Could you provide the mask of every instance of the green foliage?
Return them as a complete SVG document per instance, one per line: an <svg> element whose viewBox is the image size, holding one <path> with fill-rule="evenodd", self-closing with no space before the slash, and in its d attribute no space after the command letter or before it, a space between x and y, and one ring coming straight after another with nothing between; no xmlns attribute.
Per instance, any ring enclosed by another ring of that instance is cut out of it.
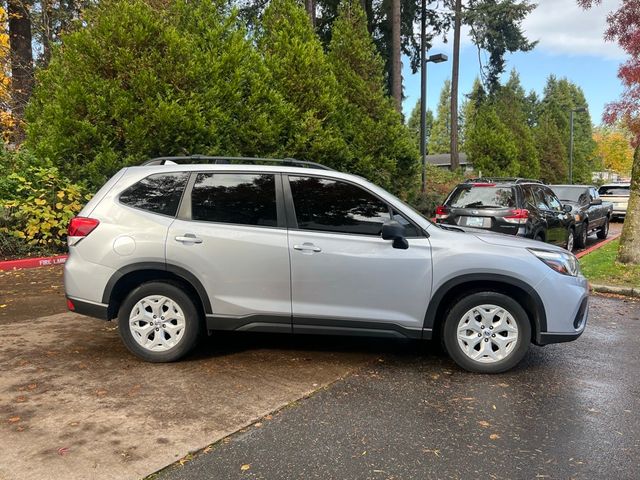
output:
<svg viewBox="0 0 640 480"><path fill-rule="evenodd" d="M538 178L540 174L540 164L533 134L528 124L530 104L520 83L519 75L514 70L511 74L509 81L498 89L494 97L495 109L500 119L509 130L517 148L517 160L519 167L517 175L527 178Z"/></svg>
<svg viewBox="0 0 640 480"><path fill-rule="evenodd" d="M512 134L504 123L500 119L494 106L490 103L486 103L477 110L474 123L468 131L465 148L468 155L476 170L481 172L483 176L515 176L519 174L520 168L518 161L518 148Z"/></svg>
<svg viewBox="0 0 640 480"><path fill-rule="evenodd" d="M366 16L359 4L344 2L339 9L339 16L335 22L328 57L330 65L338 84L339 97L337 119L343 137L350 149L348 162L349 170L359 174L380 185L400 193L411 189L417 168L418 151L409 132L384 91L383 63L367 30Z"/></svg>
<svg viewBox="0 0 640 480"><path fill-rule="evenodd" d="M547 183L564 183L568 177L568 164L566 160L568 155L561 134L556 125L552 116L545 112L540 118L537 126L534 131L535 141L541 167L541 171L540 178Z"/></svg>
<svg viewBox="0 0 640 480"><path fill-rule="evenodd" d="M562 183L568 181L568 157L570 138L570 110L588 105L582 89L567 79L557 79L550 75L544 90L544 96L539 107L538 111L541 118L546 116L546 121L550 123L549 127L557 131L565 149L565 154L564 158L551 159L547 156L549 163L541 162L541 168L550 181L557 183ZM591 172L598 169L599 164L595 150L597 145L593 139L591 119L589 113L574 113L574 183L591 183ZM552 144L546 147L557 151L557 147ZM537 145L541 145L540 140Z"/></svg>
<svg viewBox="0 0 640 480"><path fill-rule="evenodd" d="M70 219L78 213L89 196L83 186L72 182L61 174L55 166L29 166L22 161L30 156L25 153L18 154L11 173L5 177L0 185L0 227L2 254L23 253L28 249L16 247L16 239L28 247L54 251L64 249L67 226Z"/></svg>
<svg viewBox="0 0 640 480"><path fill-rule="evenodd" d="M437 109L437 116L434 122L429 140L428 151L429 154L436 154L449 153L451 142L451 109L450 105L451 99L451 81L447 79L442 88Z"/></svg>
<svg viewBox="0 0 640 480"><path fill-rule="evenodd" d="M407 127L409 130L416 146L419 150L420 144L420 132L421 116L420 99L418 99L407 121ZM426 144L428 145L434 121L434 116L431 110L427 109L426 114L426 121L425 130Z"/></svg>
<svg viewBox="0 0 640 480"><path fill-rule="evenodd" d="M50 158L64 174L75 180L86 179L93 186L99 185L122 166L136 164L151 156L178 154L264 154L277 150L283 133L282 120L287 113L277 94L270 87L269 73L236 17L228 13L222 0L212 2L179 0L157 9L142 0L106 0L86 15L87 26L66 36L63 47L55 49L49 67L39 72L38 85L28 111L28 144L40 158Z"/></svg>

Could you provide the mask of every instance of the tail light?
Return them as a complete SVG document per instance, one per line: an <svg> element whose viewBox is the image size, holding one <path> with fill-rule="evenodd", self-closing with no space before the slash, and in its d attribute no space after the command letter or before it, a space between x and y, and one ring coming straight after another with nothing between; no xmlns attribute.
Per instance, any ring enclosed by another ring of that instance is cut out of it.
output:
<svg viewBox="0 0 640 480"><path fill-rule="evenodd" d="M509 212L509 214L503 217L506 222L514 224L525 224L529 217L529 211L525 209L514 209Z"/></svg>
<svg viewBox="0 0 640 480"><path fill-rule="evenodd" d="M86 237L99 225L99 221L96 219L85 217L74 217L70 222L68 228L68 237Z"/></svg>
<svg viewBox="0 0 640 480"><path fill-rule="evenodd" d="M436 209L436 221L441 220L447 219L449 215L448 207L444 206L438 206Z"/></svg>

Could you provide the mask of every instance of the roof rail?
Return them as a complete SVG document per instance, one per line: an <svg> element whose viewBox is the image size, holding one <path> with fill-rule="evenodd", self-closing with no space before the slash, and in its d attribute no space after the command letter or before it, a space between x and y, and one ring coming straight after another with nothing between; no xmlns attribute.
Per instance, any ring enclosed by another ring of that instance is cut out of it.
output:
<svg viewBox="0 0 640 480"><path fill-rule="evenodd" d="M477 183L481 182L486 183L536 183L543 184L542 180L535 179L531 179L515 177L481 177L479 178L472 178L468 179L463 183Z"/></svg>
<svg viewBox="0 0 640 480"><path fill-rule="evenodd" d="M319 163L299 160L292 158L276 159L272 158L250 157L234 157L216 156L192 155L190 156L175 156L159 157L148 160L142 163L141 166L160 165L164 165L170 163L178 164L183 163L196 163L219 164L240 164L261 162L276 163L291 166L296 166L313 168L325 170L334 170Z"/></svg>

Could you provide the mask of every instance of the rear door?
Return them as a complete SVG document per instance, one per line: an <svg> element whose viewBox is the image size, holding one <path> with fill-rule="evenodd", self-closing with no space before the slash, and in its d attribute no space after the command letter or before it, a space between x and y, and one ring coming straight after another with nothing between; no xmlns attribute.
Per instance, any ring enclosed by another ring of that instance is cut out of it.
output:
<svg viewBox="0 0 640 480"><path fill-rule="evenodd" d="M288 203L289 241L291 260L292 306L294 332L321 332L328 331L350 333L369 330L384 331L391 335L397 335L396 331L408 332L420 337L431 288L431 249L428 239L419 229L390 208L384 201L358 185L341 180L305 175L288 175L283 177L286 195L293 201ZM383 240L380 235L383 223L393 216L407 225L408 250L395 249L390 241Z"/></svg>
<svg viewBox="0 0 640 480"><path fill-rule="evenodd" d="M568 235L568 215L564 211L561 203L550 188L542 186L533 188L538 188L544 197L544 202L547 206L544 215L547 222L548 242L561 246L565 246Z"/></svg>
<svg viewBox="0 0 640 480"><path fill-rule="evenodd" d="M271 330L291 331L291 310L289 257L283 205L281 201L282 191L280 174L268 173L218 171L193 173L177 218L169 228L166 245L167 262L189 270L200 280L208 294L213 309L208 321L210 328L231 329L255 329L264 324L275 324Z"/></svg>

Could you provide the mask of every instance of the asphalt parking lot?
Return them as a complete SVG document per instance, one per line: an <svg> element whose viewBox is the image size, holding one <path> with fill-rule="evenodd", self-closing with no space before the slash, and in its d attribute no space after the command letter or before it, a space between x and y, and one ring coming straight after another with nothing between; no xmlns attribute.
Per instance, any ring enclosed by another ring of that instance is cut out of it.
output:
<svg viewBox="0 0 640 480"><path fill-rule="evenodd" d="M640 465L640 302L619 298L593 296L590 323L584 336L574 343L533 348L521 366L499 377L465 374L433 346L410 342L345 338L229 335L211 337L185 362L156 366L139 362L122 347L114 325L65 312L59 267L0 273L0 332L5 340L0 351L0 436L0 479L136 479L160 470L153 478L181 479L228 478L477 478L637 478Z"/></svg>

